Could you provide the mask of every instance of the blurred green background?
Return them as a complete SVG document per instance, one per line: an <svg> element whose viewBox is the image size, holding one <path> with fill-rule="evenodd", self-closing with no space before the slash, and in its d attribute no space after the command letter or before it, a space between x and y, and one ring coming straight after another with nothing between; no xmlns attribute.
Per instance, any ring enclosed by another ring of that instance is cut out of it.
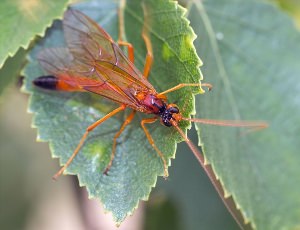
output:
<svg viewBox="0 0 300 230"><path fill-rule="evenodd" d="M97 201L88 200L85 190L79 187L75 177L71 176L64 176L54 183L51 178L58 168L58 160L51 159L48 144L36 142L36 130L30 127L32 115L27 112L28 96L20 92L18 83L19 79L15 79L3 92L0 86L0 132L0 228L11 230L26 229L30 230L39 229L79 229L117 229L112 222L109 214L103 217L101 208ZM157 186L153 191L149 202L142 202L137 212L126 220L119 229L186 229L197 230L201 224L201 229L239 229L226 210L203 171L195 160L189 150L184 143L179 145L176 160L173 160L168 180L159 179ZM279 5L295 19L295 24L300 25L300 3L296 0L276 0ZM12 62L8 71L1 71L0 80L5 74L19 75L9 71L18 70L16 62ZM83 208L88 208L93 212L89 215L83 212ZM192 132L191 138L196 142L196 133ZM6 83L0 81L0 85L4 86Z"/></svg>

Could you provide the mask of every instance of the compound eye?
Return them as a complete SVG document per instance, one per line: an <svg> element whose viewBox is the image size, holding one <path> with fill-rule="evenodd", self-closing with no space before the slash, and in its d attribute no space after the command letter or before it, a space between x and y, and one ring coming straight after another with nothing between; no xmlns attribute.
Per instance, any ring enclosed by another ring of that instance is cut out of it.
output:
<svg viewBox="0 0 300 230"><path fill-rule="evenodd" d="M175 107L170 107L169 110L170 113L179 113L179 111L178 107L174 106Z"/></svg>

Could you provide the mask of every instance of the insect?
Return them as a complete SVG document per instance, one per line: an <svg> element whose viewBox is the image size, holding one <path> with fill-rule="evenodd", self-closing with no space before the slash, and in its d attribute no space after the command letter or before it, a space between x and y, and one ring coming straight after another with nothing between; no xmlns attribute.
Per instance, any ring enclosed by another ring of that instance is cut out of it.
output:
<svg viewBox="0 0 300 230"><path fill-rule="evenodd" d="M128 107L133 110L126 119L118 132L114 135L111 158L104 172L106 175L112 165L115 154L117 139L125 128L133 119L136 111L149 114L153 114L157 117L151 118L146 118L141 121L141 125L150 144L156 151L162 160L164 168L164 177L168 177L167 163L162 153L155 144L154 140L145 125L160 119L161 123L167 127L175 127L188 144L194 153L196 150L184 133L179 127L179 122L183 120L223 126L238 126L260 128L266 125L262 123L250 122L225 121L202 119L183 118L176 104L168 103L166 94L184 87L200 87L200 83L183 83L176 86L163 92L158 93L146 78L148 78L153 60L152 47L151 43L146 31L144 29L142 36L145 42L147 50L147 54L143 74L134 65L134 49L131 44L120 40L118 44L128 47L128 59L109 34L90 18L78 11L70 9L65 12L63 22L64 33L68 48L51 48L43 50L39 55L38 60L42 66L50 75L38 77L32 82L38 87L50 90L75 91L91 92L100 95L121 105L88 127L82 137L77 147L65 165L54 175L54 179L58 178L70 164L79 151L89 133L103 122ZM206 87L210 90L212 85L203 83L201 85Z"/></svg>
<svg viewBox="0 0 300 230"><path fill-rule="evenodd" d="M98 24L88 17L80 12L75 10L69 9L64 13L63 26L67 48L52 48L43 50L38 57L40 64L49 75L38 77L32 82L38 87L50 90L59 90L73 92L87 92L94 93L109 99L121 105L89 126L86 130L73 153L65 164L52 178L57 179L70 164L81 148L90 132L106 120L127 108L131 108L132 110L114 137L110 160L104 171L106 175L113 164L117 143L117 139L132 120L137 112L156 115L155 117L142 119L141 126L150 144L155 150L162 161L164 169L164 177L168 177L168 166L163 154L156 145L150 133L145 125L152 123L160 119L161 123L167 127L174 127L180 134L186 142L214 184L214 179L204 164L204 160L202 155L179 127L181 120L221 126L226 126L249 127L255 129L265 128L268 125L263 122L232 121L226 120L195 119L183 117L177 105L172 103L168 103L166 94L185 87L198 87L202 86L206 87L210 90L212 86L206 83L183 83L175 86L165 91L158 93L149 82L148 78L153 60L152 45L147 30L143 29L142 36L145 42L147 52L144 69L142 74L134 65L134 47L129 43L119 39L118 44ZM128 59L119 47L124 45L128 50Z"/></svg>
<svg viewBox="0 0 300 230"><path fill-rule="evenodd" d="M223 126L238 126L260 128L265 126L264 123L225 121L186 118L182 116L179 109L176 104L168 104L166 94L184 87L200 87L200 83L183 83L165 91L160 93L157 92L147 79L148 78L153 60L152 47L151 43L146 31L144 29L142 36L145 42L147 50L147 54L143 74L134 65L134 49L131 44L120 40L118 44L128 47L128 59L110 36L98 24L88 17L80 12L75 10L69 9L64 16L63 23L64 33L68 48L52 48L43 50L39 55L38 59L41 65L50 75L38 77L32 82L38 87L50 90L77 91L91 92L100 95L121 105L88 127L82 137L77 147L67 162L52 178L57 179L70 164L79 151L89 133L103 122L128 107L133 110L126 119L119 130L115 135L113 141L113 145L110 160L104 172L106 175L112 165L115 154L117 139L125 128L132 120L136 112L140 112L149 114L153 114L157 117L151 118L146 118L141 121L141 125L150 144L156 151L162 160L164 167L164 177L168 177L167 163L162 153L157 147L151 135L145 125L160 119L161 123L167 127L175 127L188 144L194 153L196 150L184 133L179 127L178 123L183 120ZM211 84L201 84L211 89Z"/></svg>

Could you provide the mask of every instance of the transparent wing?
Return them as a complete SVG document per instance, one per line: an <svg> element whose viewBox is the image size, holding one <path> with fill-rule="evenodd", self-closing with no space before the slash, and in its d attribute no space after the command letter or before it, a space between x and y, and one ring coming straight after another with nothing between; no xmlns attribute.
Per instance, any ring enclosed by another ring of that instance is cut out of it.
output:
<svg viewBox="0 0 300 230"><path fill-rule="evenodd" d="M37 58L44 70L51 74L56 75L60 72L64 72L70 69L71 66L73 61L74 61L73 57L69 52L67 48L46 48L48 49L44 49L38 54Z"/></svg>
<svg viewBox="0 0 300 230"><path fill-rule="evenodd" d="M71 54L73 55L75 60L95 68L99 72L98 77L106 76L103 80L108 81L125 92L125 94L131 93L129 88L139 91L147 89L151 89L151 91L155 92L153 87L143 76L140 72L126 57L110 36L94 21L85 15L75 10L67 10L64 16L63 25L66 42ZM109 72L115 72L112 74Z"/></svg>
<svg viewBox="0 0 300 230"><path fill-rule="evenodd" d="M56 48L43 50L38 59L45 70L50 73L69 83L76 84L76 89L84 90L99 94L120 103L124 103L133 108L137 109L141 106L135 95L139 92L143 92L156 93L155 89L143 76L139 71L126 57L118 46L113 40L98 24L88 17L76 10L69 10L65 12L63 23L64 33L68 48Z"/></svg>
<svg viewBox="0 0 300 230"><path fill-rule="evenodd" d="M87 91L95 93L120 103L125 104L133 108L138 109L139 105L136 103L136 99L131 95L130 97L126 94L118 87L104 79L111 79L106 76L102 75L109 75L114 79L120 76L113 71L108 68L107 69L103 68L99 71L89 65L87 65L74 59L67 48L49 48L47 49L43 49L38 55L38 59L42 67L50 74L55 76L69 85L72 85L80 91ZM122 81L119 83L122 84Z"/></svg>

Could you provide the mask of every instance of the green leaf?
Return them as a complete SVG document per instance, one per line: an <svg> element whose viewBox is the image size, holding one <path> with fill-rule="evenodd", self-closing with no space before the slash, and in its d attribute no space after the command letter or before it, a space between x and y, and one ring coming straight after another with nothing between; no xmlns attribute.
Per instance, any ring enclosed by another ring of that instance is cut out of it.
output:
<svg viewBox="0 0 300 230"><path fill-rule="evenodd" d="M300 158L299 151L300 147L299 136L300 126L299 85L300 65L300 35L296 30L291 20L273 5L254 0L250 1L235 0L225 1L209 0L202 3L196 1L190 6L189 17L192 25L199 37L195 44L204 62L203 70L206 81L214 85L213 92L197 97L197 117L216 119L266 120L270 125L267 129L246 134L244 129L197 125L204 148L207 162L212 165L216 174L224 185L227 195L232 195L237 205L241 210L246 221L250 221L253 227L259 229L298 229L300 225L300 170L299 166Z"/></svg>
<svg viewBox="0 0 300 230"><path fill-rule="evenodd" d="M1 17L0 22L1 27L0 32L0 42L1 46L0 51L0 68L1 68L7 57L15 55L15 54L20 47L27 49L28 45L35 35L43 35L46 27L51 25L53 19L61 16L66 7L67 0L56 1L48 0L41 0L37 1L33 0L25 1L17 1L5 0L0 2L0 13Z"/></svg>
<svg viewBox="0 0 300 230"><path fill-rule="evenodd" d="M147 217L144 222L144 228L142 228L146 230L161 229L167 229L178 230L183 229L180 220L180 216L178 211L176 208L174 200L167 199L170 197L164 197L154 196L154 200L153 197L152 197L147 204L145 212L146 217Z"/></svg>
<svg viewBox="0 0 300 230"><path fill-rule="evenodd" d="M20 76L21 69L24 67L26 56L26 51L22 48L18 50L18 51L14 56L7 59L3 66L0 70L0 95L1 95L6 87L12 82L17 79L18 76Z"/></svg>
<svg viewBox="0 0 300 230"><path fill-rule="evenodd" d="M150 117L143 114L137 114L133 122L129 125L118 139L116 155L108 176L102 174L110 159L113 138L130 111L129 109L123 113L109 119L91 133L82 149L67 169L67 173L78 175L81 186L86 186L91 198L99 198L106 210L112 212L115 220L119 223L137 207L139 199L146 200L159 175L163 175L163 166L162 161L149 143L140 125L141 118ZM156 87L157 91L162 91L182 82L198 83L201 76L199 69L200 62L192 44L195 36L187 21L183 16L185 10L173 1L157 0L137 1L128 1L125 10L125 33L127 40L134 45L136 65L142 70L146 53L145 45L141 35L144 22L143 3L148 15L147 25L151 39L154 55L154 62L149 81ZM45 74L36 60L36 54L46 47L56 47L65 46L61 27L61 23L57 22L47 33L45 38L33 50L26 71L27 78L25 88L31 95L29 110L35 114L33 126L38 128L38 138L43 141L49 141L53 157L59 157L61 164L65 163L76 147L86 128L104 115L116 108L116 104L98 96L85 93L69 93L44 91L33 87L31 82L35 78ZM118 5L112 1L100 1L95 1L78 5L75 7L95 20L116 40L118 36ZM176 149L176 143L182 139L175 129L162 126L158 121L154 124L147 126L156 144L168 160L173 157ZM169 95L171 100L176 102L186 117L193 112L194 100L193 94L201 90L188 88ZM180 125L185 131L189 123L184 122Z"/></svg>

